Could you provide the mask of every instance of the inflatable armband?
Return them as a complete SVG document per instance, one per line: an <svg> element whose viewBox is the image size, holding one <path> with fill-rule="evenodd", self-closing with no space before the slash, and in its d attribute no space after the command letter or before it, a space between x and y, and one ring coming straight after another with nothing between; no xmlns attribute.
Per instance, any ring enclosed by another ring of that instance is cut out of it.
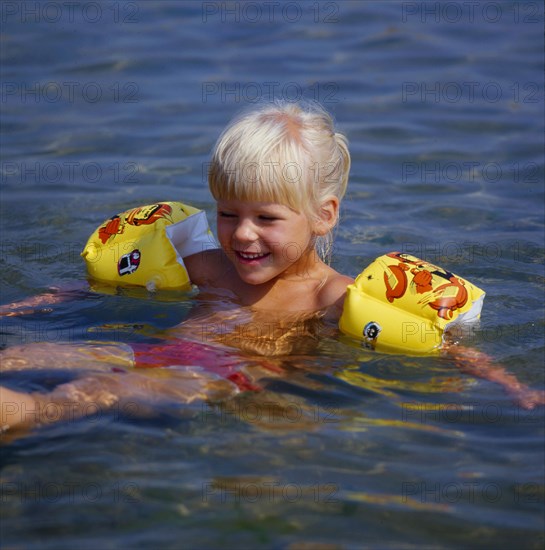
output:
<svg viewBox="0 0 545 550"><path fill-rule="evenodd" d="M479 319L485 294L482 290L460 277L408 254L394 252L378 258L364 270L348 288L339 325L341 331L355 338L362 339L367 346L381 350L429 352L441 346L444 332L451 324Z"/></svg>
<svg viewBox="0 0 545 550"><path fill-rule="evenodd" d="M190 281L182 258L204 250L218 247L209 229L205 212L179 202L163 202L135 208L112 217L99 226L90 237L82 253L89 275L96 280L111 283L144 286L150 290L157 289L182 289L190 287Z"/></svg>

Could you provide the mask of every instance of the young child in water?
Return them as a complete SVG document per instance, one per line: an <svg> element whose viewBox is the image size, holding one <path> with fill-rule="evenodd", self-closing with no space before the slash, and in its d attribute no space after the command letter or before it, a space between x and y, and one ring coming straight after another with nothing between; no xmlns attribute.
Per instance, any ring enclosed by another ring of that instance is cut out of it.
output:
<svg viewBox="0 0 545 550"><path fill-rule="evenodd" d="M302 107L293 103L267 105L256 112L250 111L236 119L225 131L217 142L212 158L209 176L210 189L217 204L217 233L222 249L199 253L184 259L191 280L196 284L223 288L232 291L243 304L259 310L276 310L284 312L313 311L334 307L340 312L347 285L353 282L351 278L341 275L324 262L329 257L332 231L339 219L339 207L348 183L350 160L346 138L335 131L332 119L327 112L313 104Z"/></svg>
<svg viewBox="0 0 545 550"><path fill-rule="evenodd" d="M209 187L217 205L217 234L221 248L183 257L191 281L204 292L216 289L229 292L242 309L236 312L240 325L269 326L267 338L242 339L234 346L265 355L288 354L293 350L287 345L290 319L298 337L314 320L325 316L336 322L341 314L346 288L354 280L337 272L329 266L333 230L338 222L340 203L346 192L350 168L350 157L346 138L335 130L331 116L317 103L298 104L285 102L267 104L257 109L248 110L234 119L220 136L213 151L209 169ZM233 346L232 330L225 330L221 342ZM299 353L304 346L303 338L290 340ZM221 323L221 314L216 311L215 319ZM189 330L189 321L183 328Z"/></svg>
<svg viewBox="0 0 545 550"><path fill-rule="evenodd" d="M217 289L228 290L251 316L279 317L292 314L325 315L336 320L340 317L347 286L354 281L328 266L333 230L339 219L339 207L346 190L350 167L350 157L345 136L335 131L332 118L317 104L272 103L242 114L231 123L220 137L213 152L209 176L210 189L217 204L217 233L221 249L201 251L183 259L191 281L205 291ZM39 402L93 403L100 407L108 407L125 398L142 397L151 392L183 401L208 397L222 385L203 373L184 372L174 384L172 377L142 376L131 369L136 359L169 352L158 348L146 354L120 347L112 351L105 347L82 353L80 349L69 355L72 362L98 362L110 370L61 385L49 394L26 394L2 388L2 402L11 404L9 420L2 406L2 425L28 422L28 418L18 417L15 411L32 409ZM528 389L482 354L456 346L460 367L463 371L499 382L518 399L528 399L535 403L544 397ZM190 357L199 351L186 342L179 350L179 355ZM229 378L242 389L252 389L252 384L233 375ZM56 364L54 348L49 344L49 360ZM112 360L125 375L111 372ZM214 349L205 352L214 357Z"/></svg>
<svg viewBox="0 0 545 550"><path fill-rule="evenodd" d="M335 132L332 117L317 104L272 103L241 115L232 122L220 137L213 152L209 176L210 189L217 203L217 233L221 248L203 251L183 259L191 281L202 289L228 290L242 307L268 319L302 313L308 318L317 312L339 319L347 286L354 280L338 273L326 263L330 257L333 230L338 221L340 203L346 191L350 167L350 159L346 137ZM132 397L142 388L172 395L172 387L165 388L155 379L123 376L122 383L108 372L61 385L50 394L25 394L2 388L2 403L11 403L9 420L3 417L2 424L19 424L13 411L35 409L35 400L95 402L105 406L130 389ZM86 363L96 361L108 364L113 357L95 347L82 352L81 347L67 352L68 347L48 344L46 354L51 365L58 363L55 357L68 354L73 362ZM189 397L182 391L176 394L181 399L190 399L191 395L206 397L205 386L214 387L205 377L185 376L183 383ZM131 365L132 354L149 359L150 353L129 352L120 346L115 361L122 366ZM179 354L189 356L196 353L186 341ZM252 387L248 382L236 380L241 389ZM28 359L30 348L22 351Z"/></svg>

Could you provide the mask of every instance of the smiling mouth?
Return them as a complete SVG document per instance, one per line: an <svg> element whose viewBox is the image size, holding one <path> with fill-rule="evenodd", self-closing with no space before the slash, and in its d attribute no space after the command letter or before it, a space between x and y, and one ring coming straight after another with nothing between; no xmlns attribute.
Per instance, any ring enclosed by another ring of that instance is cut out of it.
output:
<svg viewBox="0 0 545 550"><path fill-rule="evenodd" d="M270 256L270 253L248 253L239 251L235 251L236 256L239 260L243 262L243 263L258 262Z"/></svg>

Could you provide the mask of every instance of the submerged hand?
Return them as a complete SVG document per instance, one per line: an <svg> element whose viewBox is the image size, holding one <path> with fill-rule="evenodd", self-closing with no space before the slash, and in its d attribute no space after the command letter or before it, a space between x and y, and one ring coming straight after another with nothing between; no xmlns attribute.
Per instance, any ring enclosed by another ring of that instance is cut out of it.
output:
<svg viewBox="0 0 545 550"><path fill-rule="evenodd" d="M545 406L545 391L541 390L535 390L526 386L522 386L520 390L517 391L512 394L517 404L522 408L526 410L531 410L539 406Z"/></svg>
<svg viewBox="0 0 545 550"><path fill-rule="evenodd" d="M503 367L494 362L492 358L486 354L478 350L458 345L453 344L445 347L444 350L455 359L457 365L460 370L471 375L500 384L504 389L515 401L520 406L525 409L530 410L540 405L545 405L545 391L533 389L518 380L516 376L510 373Z"/></svg>

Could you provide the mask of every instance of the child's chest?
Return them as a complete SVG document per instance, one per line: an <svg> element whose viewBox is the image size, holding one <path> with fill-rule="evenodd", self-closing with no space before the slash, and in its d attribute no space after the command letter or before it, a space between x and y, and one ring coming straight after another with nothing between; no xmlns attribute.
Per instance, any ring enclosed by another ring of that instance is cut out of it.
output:
<svg viewBox="0 0 545 550"><path fill-rule="evenodd" d="M232 288L233 292L237 295L242 305L251 307L256 310L266 310L288 312L314 311L321 309L320 296L321 281L314 279L302 279L294 281L277 281L272 284L252 286L241 281L235 282Z"/></svg>

